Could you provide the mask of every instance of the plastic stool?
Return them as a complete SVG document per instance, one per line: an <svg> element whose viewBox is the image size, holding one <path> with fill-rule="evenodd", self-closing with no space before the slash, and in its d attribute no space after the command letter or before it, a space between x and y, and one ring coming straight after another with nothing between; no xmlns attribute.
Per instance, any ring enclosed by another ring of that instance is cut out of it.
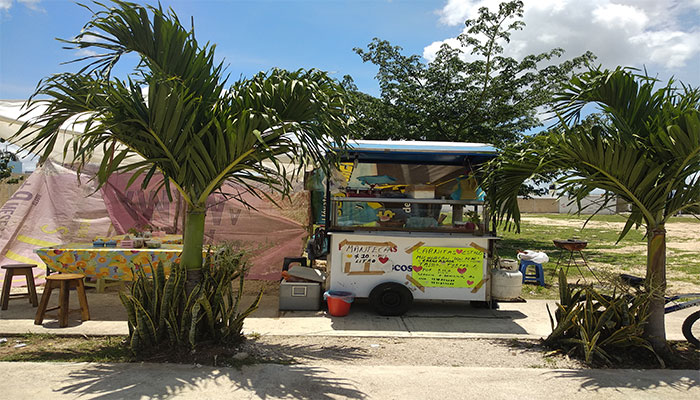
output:
<svg viewBox="0 0 700 400"><path fill-rule="evenodd" d="M523 276L522 281L524 283L536 283L541 286L545 286L544 274L542 264L538 263L528 260L520 260L520 264L519 269ZM531 265L535 267L535 273L528 273L528 266L532 266Z"/></svg>

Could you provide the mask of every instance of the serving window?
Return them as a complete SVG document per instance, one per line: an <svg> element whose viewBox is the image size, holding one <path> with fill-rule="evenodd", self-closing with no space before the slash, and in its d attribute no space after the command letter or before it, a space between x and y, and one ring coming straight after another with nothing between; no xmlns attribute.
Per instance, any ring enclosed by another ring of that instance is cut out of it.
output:
<svg viewBox="0 0 700 400"><path fill-rule="evenodd" d="M462 166L441 165L387 164L363 163L343 163L338 173L332 179L331 189L330 220L331 228L343 230L369 230L453 231L483 233L484 210L483 205L484 195L475 178L468 169Z"/></svg>

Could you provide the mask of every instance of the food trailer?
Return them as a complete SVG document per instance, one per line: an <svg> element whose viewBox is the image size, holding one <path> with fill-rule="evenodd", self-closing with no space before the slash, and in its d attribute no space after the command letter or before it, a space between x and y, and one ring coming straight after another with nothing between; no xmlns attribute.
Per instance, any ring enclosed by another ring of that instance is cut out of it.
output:
<svg viewBox="0 0 700 400"><path fill-rule="evenodd" d="M436 142L352 141L342 157L339 169L327 179L326 204L328 246L327 267L329 272L328 289L334 291L348 291L361 298L368 298L371 305L380 315L401 315L407 311L414 300L451 300L490 303L490 270L496 236L494 231L488 228L488 209L477 176L478 167L496 156L495 148L485 144Z"/></svg>

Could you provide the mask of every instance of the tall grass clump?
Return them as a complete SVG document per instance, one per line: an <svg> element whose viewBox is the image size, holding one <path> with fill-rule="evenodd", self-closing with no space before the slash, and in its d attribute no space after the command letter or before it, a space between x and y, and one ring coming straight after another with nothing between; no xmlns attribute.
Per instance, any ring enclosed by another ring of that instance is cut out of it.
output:
<svg viewBox="0 0 700 400"><path fill-rule="evenodd" d="M654 355L660 364L665 365L654 350L650 342L643 337L644 329L649 317L648 294L640 293L633 295L617 286L610 295L604 294L590 286L576 287L568 284L564 271L560 271L559 276L560 301L553 316L548 310L553 332L544 340L544 344L552 348L559 349L569 354L580 358L591 364L613 365L617 361L621 361L621 355L635 349L639 349Z"/></svg>
<svg viewBox="0 0 700 400"><path fill-rule="evenodd" d="M120 292L120 299L127 311L129 330L128 344L133 353L152 352L163 350L194 350L199 344L230 345L235 344L243 339L242 328L244 319L257 309L263 293L261 290L250 305L244 310L241 306L247 264L245 251L237 249L227 244L209 250L205 259L201 281L188 293L185 288L187 270L183 265L176 263L172 265L168 277L162 262L151 268L152 272L148 277L142 266L135 268L134 274L135 278L128 293Z"/></svg>

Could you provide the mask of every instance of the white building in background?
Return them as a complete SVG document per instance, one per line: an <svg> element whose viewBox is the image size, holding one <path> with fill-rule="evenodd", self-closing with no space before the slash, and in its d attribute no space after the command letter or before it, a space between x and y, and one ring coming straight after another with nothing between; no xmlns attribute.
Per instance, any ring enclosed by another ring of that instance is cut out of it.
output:
<svg viewBox="0 0 700 400"><path fill-rule="evenodd" d="M528 199L522 198L517 199L521 213L554 213L571 214L578 213L579 208L574 198L570 198L566 196L559 198L555 196L547 197L533 197ZM591 214L599 208L603 202L604 198L602 194L592 194L581 200L581 214ZM629 212L629 205L616 198L607 200L608 201L598 213L608 215L620 212Z"/></svg>
<svg viewBox="0 0 700 400"><path fill-rule="evenodd" d="M617 202L615 198L609 199L606 203L604 196L592 194L581 200L580 204L581 210L581 214L593 214L596 210L600 209L597 214L611 215L616 213ZM566 196L559 199L559 213L568 213L572 214L579 212L579 206L574 198L571 198Z"/></svg>

